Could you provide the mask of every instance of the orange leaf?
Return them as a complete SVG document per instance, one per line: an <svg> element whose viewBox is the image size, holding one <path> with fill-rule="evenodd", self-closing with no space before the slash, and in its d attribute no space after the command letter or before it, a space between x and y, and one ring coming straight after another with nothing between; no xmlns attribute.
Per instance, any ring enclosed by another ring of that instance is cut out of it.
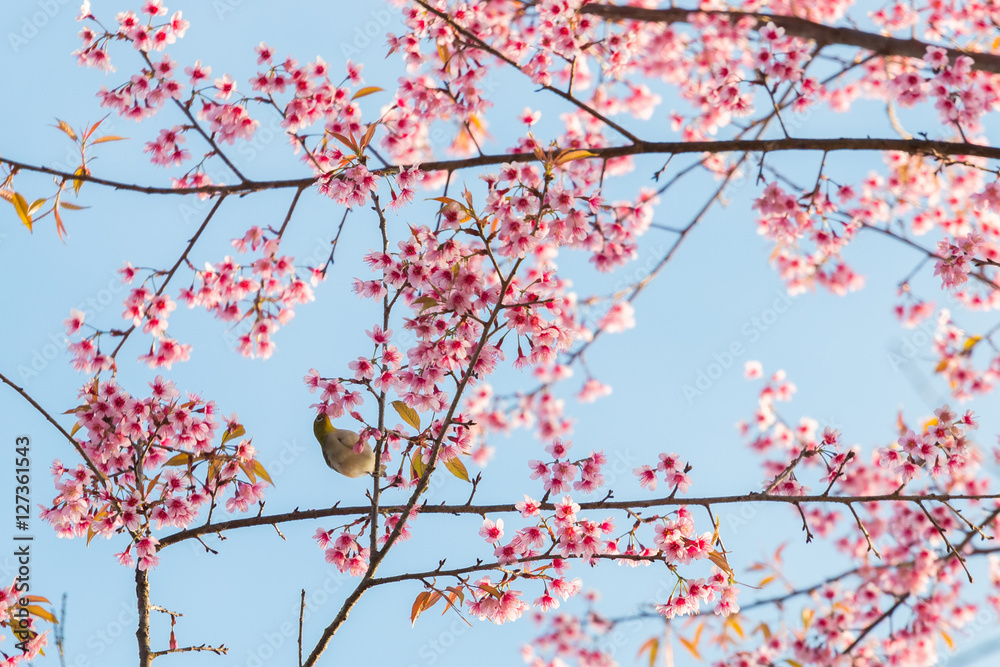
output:
<svg viewBox="0 0 1000 667"><path fill-rule="evenodd" d="M72 140L77 141L77 135L69 125L64 121L57 119L57 123L56 127L61 130L69 136Z"/></svg>
<svg viewBox="0 0 1000 667"><path fill-rule="evenodd" d="M98 121L88 130L84 132L83 139L85 142L89 138L98 127L108 116L104 116L106 117Z"/></svg>
<svg viewBox="0 0 1000 667"><path fill-rule="evenodd" d="M58 622L54 615L38 605L28 605L23 608L33 615L48 621L51 623L58 623Z"/></svg>
<svg viewBox="0 0 1000 667"><path fill-rule="evenodd" d="M28 210L28 205L24 197L20 193L14 192L12 204L13 204L18 215L22 222L29 230L31 233L33 221Z"/></svg>
<svg viewBox="0 0 1000 667"><path fill-rule="evenodd" d="M637 653L637 657L640 657L647 650L649 650L649 663L650 667L654 667L659 648L659 639L655 638L651 638L641 645Z"/></svg>
<svg viewBox="0 0 1000 667"><path fill-rule="evenodd" d="M718 567L727 573L731 579L735 576L733 571L724 555L716 550L712 550L708 555L708 558Z"/></svg>
<svg viewBox="0 0 1000 667"><path fill-rule="evenodd" d="M75 175L80 176L89 176L90 172L84 165L80 165L74 173ZM78 179L74 179L73 186L75 194L78 195L79 191L83 184L83 180Z"/></svg>
<svg viewBox="0 0 1000 667"><path fill-rule="evenodd" d="M63 239L66 229L64 225L60 214L57 206L54 206L52 210L57 227L57 233L60 239Z"/></svg>
<svg viewBox="0 0 1000 667"><path fill-rule="evenodd" d="M374 86L368 86L358 90L352 97L352 101L385 90L380 87Z"/></svg>
<svg viewBox="0 0 1000 667"><path fill-rule="evenodd" d="M555 163L557 165L562 165L571 161L596 156L596 154L586 150L578 149L576 150L571 150L563 152L556 158Z"/></svg>
<svg viewBox="0 0 1000 667"><path fill-rule="evenodd" d="M339 133L331 132L329 134L335 138L355 153L359 153L359 148L355 141Z"/></svg>
<svg viewBox="0 0 1000 667"><path fill-rule="evenodd" d="M502 598L502 595L498 589L488 584L479 584L478 587L483 590L487 591L489 593L494 597L498 599Z"/></svg>
<svg viewBox="0 0 1000 667"><path fill-rule="evenodd" d="M371 124L362 138L359 146L363 150L370 142L376 130L379 123L376 122Z"/></svg>
<svg viewBox="0 0 1000 667"><path fill-rule="evenodd" d="M28 206L28 214L32 215L36 212L46 203L47 199L41 198L37 199Z"/></svg>
<svg viewBox="0 0 1000 667"><path fill-rule="evenodd" d="M982 336L971 336L964 342L962 350L963 354L969 354L978 342L982 341Z"/></svg>
<svg viewBox="0 0 1000 667"><path fill-rule="evenodd" d="M92 144L96 144L114 141L124 140L127 138L114 135L105 135L93 141Z"/></svg>
<svg viewBox="0 0 1000 667"><path fill-rule="evenodd" d="M429 608L429 601L432 595L427 591L423 591L417 595L411 608L411 613L410 617L411 623L411 627L414 625L416 620L422 612Z"/></svg>
<svg viewBox="0 0 1000 667"><path fill-rule="evenodd" d="M186 453L181 453L172 457L162 464L164 466L173 466L186 465L193 461L194 458L192 454Z"/></svg>
<svg viewBox="0 0 1000 667"><path fill-rule="evenodd" d="M690 641L682 637L678 637L679 641L690 651L695 658L700 660L701 657L697 647L700 640L700 636L704 628L704 623L700 623L694 636Z"/></svg>

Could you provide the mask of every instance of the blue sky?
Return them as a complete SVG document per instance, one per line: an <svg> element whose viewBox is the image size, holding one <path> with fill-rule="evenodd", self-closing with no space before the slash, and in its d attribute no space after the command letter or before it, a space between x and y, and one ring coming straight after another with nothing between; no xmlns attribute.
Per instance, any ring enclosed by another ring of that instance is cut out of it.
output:
<svg viewBox="0 0 1000 667"><path fill-rule="evenodd" d="M920 258L883 237L861 237L846 255L868 281L864 290L842 298L819 292L799 297L765 329L756 325L784 290L767 260L771 248L756 234L749 205L758 191L751 177L729 191L727 208L715 208L636 304L637 329L604 338L587 354L589 368L615 392L593 406L579 406L570 398L582 381L579 373L560 390L576 423L575 450L605 449L617 498L643 497L630 470L672 450L694 465L692 495L756 491L761 479L756 459L742 444L732 425L753 413L756 386L741 379L744 360L759 359L767 372L783 367L800 390L783 416L809 415L844 432L844 442L881 447L892 439L897 409L912 419L928 414L947 393L932 373L929 344L897 325L891 310L896 283ZM311 433L311 396L300 380L310 367L335 375L367 345L364 330L381 318L371 301L360 301L349 289L351 277L368 275L359 257L378 242L373 213L352 212L330 277L276 338L278 352L265 363L239 357L223 324L200 311L178 310L171 319L170 333L194 345L192 359L169 373L179 387L215 400L224 414L239 412L277 486L267 494L267 512L364 502L365 482L340 477L325 467ZM84 303L103 327L118 326L124 292L115 273L125 259L145 268L170 266L208 208L179 198L120 193L87 185L79 201L90 208L65 216L70 238L62 243L48 220L28 234L9 209L0 220L0 262L6 287L1 294L0 367L54 415L72 407L83 377L73 372L61 347L64 317ZM328 565L310 537L322 521L283 525L284 541L270 527L253 528L206 540L220 554L210 555L196 543L169 547L151 578L153 603L184 613L177 627L180 644L227 644L230 657L196 654L162 659L193 665L291 664L294 660L299 591L305 588L311 609L305 625L307 649L336 612L353 582ZM76 3L12 0L0 20L5 104L0 105L0 154L36 164L71 166L68 141L51 124L59 117L77 128L105 116L94 95L100 85L115 85L138 67L136 55L123 47L111 53L119 71L110 75L78 68L69 53L77 47ZM400 29L395 8L379 3L323 3L288 0L278 9L263 0L217 0L175 5L193 25L169 53L185 67L199 58L218 75L228 71L243 89L254 70L252 47L262 40L303 62L320 54L336 70L347 57L365 64L365 83L391 89L402 70L398 56L386 58L381 32ZM33 590L55 601L67 594L66 652L68 665L131 664L135 656L133 575L111 557L125 545L119 540L61 540L34 518ZM405 665L518 664L517 647L536 631L528 619L501 629L477 621L471 630L451 615L425 614L411 630L408 609L420 586L407 583L373 590L362 599L321 664L338 664L377 652L381 662ZM843 569L823 543L804 544L796 514L785 508L764 508L743 519L720 513L736 572L786 541L787 578L801 585ZM442 557L457 566L491 554L475 534L478 518L417 518L414 539L391 554L379 574L433 568ZM13 392L0 388L0 451L11 451L16 435L32 440L32 501L46 504L54 494L48 468L53 458L76 463L68 444ZM154 121L139 125L111 117L104 130L131 139L104 146L91 169L100 176L139 183L167 183L167 171L150 165L140 148L162 126L180 121L168 108ZM281 224L291 191L228 200L191 255L196 266L232 253L228 242L252 225ZM514 118L526 104L544 113L535 135L546 140L558 133L562 101L533 90L523 77L497 73L497 105L490 116L493 153L519 131ZM541 446L529 432L494 440L496 451L476 499L507 503L542 491L527 479L526 460L541 457ZM305 196L282 246L298 259L325 257L343 210L322 197ZM603 592L602 611L628 614L666 579L663 572L577 567L572 572ZM669 232L649 231L633 264L610 276L592 276L584 257L568 255L559 264L583 294L603 293L654 265L673 241ZM266 117L255 141L232 152L244 172L256 180L306 174ZM859 103L849 115L815 114L796 131L803 136L838 136L854 132L893 136L877 104ZM682 227L712 189L711 179L701 176L665 196L655 221ZM746 350L704 394L689 401L682 390L736 342ZM638 645L660 628L648 623L611 638L622 664L632 664ZM828 163L836 173L853 180L880 164L876 155L832 156ZM674 138L665 117L676 104L669 90L657 90L665 99L650 123L629 123L650 138ZM630 197L661 165L659 158L638 160L638 169L608 194ZM980 440L989 443L998 428L994 396L970 405L982 415ZM434 209L423 203L389 219L390 234L430 218ZM140 394L155 372L122 362L119 382ZM430 502L465 501L469 489L450 478L431 490ZM819 156L776 157L774 163L813 179ZM498 391L535 385L525 374L505 370L494 379ZM895 370L888 357L909 342L918 347L917 357ZM91 9L104 20L131 6L97 0ZM48 180L25 175L19 187L43 197ZM156 616L153 627L154 649L166 644L167 622ZM938 290L926 271L914 282L940 303ZM995 623L973 632L970 646L996 637ZM11 475L0 476L0 498L13 498ZM0 556L0 582L11 579L11 558ZM386 95L369 97L365 112L376 114ZM121 358L135 359L143 344L131 340ZM989 320L962 315L963 322L989 326ZM991 665L988 657L949 664ZM53 650L38 665L58 665ZM4 520L0 535L6 550L9 521ZM678 650L677 665L696 664ZM474 189L474 173L461 174Z"/></svg>

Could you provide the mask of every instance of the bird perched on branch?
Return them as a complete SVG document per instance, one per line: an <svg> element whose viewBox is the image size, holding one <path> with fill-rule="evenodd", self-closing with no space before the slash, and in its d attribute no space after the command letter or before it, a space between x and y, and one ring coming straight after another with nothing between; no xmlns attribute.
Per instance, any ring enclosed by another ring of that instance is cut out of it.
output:
<svg viewBox="0 0 1000 667"><path fill-rule="evenodd" d="M354 450L359 440L359 434L350 430L334 428L329 417L324 414L319 414L314 421L314 434L321 446L324 458L328 466L341 474L351 478L372 474L375 469L375 455L370 445L365 443L359 453ZM385 476L385 468L383 464L379 469L380 476Z"/></svg>

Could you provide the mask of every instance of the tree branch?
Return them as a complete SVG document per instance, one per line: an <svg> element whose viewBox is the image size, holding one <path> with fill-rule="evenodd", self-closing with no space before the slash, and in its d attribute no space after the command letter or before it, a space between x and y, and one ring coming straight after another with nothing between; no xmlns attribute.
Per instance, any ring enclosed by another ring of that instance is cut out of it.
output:
<svg viewBox="0 0 1000 667"><path fill-rule="evenodd" d="M593 159L640 155L745 152L821 151L826 152L853 151L895 151L941 158L945 156L981 157L1000 161L1000 148L972 143L934 140L882 138L807 138L794 137L775 139L736 139L713 141L671 142L644 142L612 147L580 147L594 154ZM0 157L0 162L20 170L37 172L103 185L117 189L152 194L177 195L206 194L210 195L233 194L245 194L267 190L309 187L325 175L304 178L254 182L232 185L208 185L195 188L174 188L147 186L114 181L97 177L78 175ZM478 156L469 158L420 162L419 167L423 172L450 171L509 163L526 163L540 161L534 153L512 153ZM414 165L394 165L371 171L378 176L393 174Z"/></svg>
<svg viewBox="0 0 1000 667"><path fill-rule="evenodd" d="M634 6L622 6L588 3L579 10L583 14L598 16L606 19L666 23L687 22L692 14L727 17L734 23L746 17L752 17L765 22L771 22L784 29L786 34L823 43L858 47L886 56L900 56L920 59L926 54L927 48L932 46L944 49L951 59L964 55L974 58L973 69L1000 74L1000 55L967 51L942 45L929 44L915 39L901 39L856 29L830 26L798 17L749 12L718 10L710 11L679 8L652 9Z"/></svg>
<svg viewBox="0 0 1000 667"><path fill-rule="evenodd" d="M579 503L581 510L625 510L657 507L704 506L760 502L794 505L802 503L828 503L844 505L889 501L904 502L970 500L989 500L1000 499L1000 493L984 495L956 494L896 495L895 493L863 496L838 496L822 495L784 496L751 492L747 494L696 498L668 497L640 500L612 501L600 501ZM159 550L170 545L205 534L218 533L245 527L276 524L336 516L367 515L370 510L370 505L305 510L297 510L287 513L246 518L204 525L174 533L159 540ZM419 514L480 515L521 512L512 503L485 505L422 505ZM379 508L382 513L398 513L405 510L406 506L387 506ZM557 508L551 501L538 504L541 510L553 511Z"/></svg>

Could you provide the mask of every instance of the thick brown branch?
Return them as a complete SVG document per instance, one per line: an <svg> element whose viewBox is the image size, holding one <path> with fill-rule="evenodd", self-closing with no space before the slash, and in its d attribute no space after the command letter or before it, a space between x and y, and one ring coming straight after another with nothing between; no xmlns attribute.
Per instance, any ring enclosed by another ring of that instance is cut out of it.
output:
<svg viewBox="0 0 1000 667"><path fill-rule="evenodd" d="M985 53L965 51L947 46L930 44L914 39L902 39L856 29L830 26L794 16L786 16L749 12L719 10L707 11L677 8L652 9L633 6L621 6L591 3L580 8L580 13L598 16L606 19L669 23L687 22L690 15L697 14L726 16L734 23L742 18L749 17L771 22L784 29L786 34L827 44L835 44L859 47L883 55L922 58L929 46L936 46L945 50L952 60L962 54L974 58L973 69L996 73L1000 73L1000 56Z"/></svg>
<svg viewBox="0 0 1000 667"><path fill-rule="evenodd" d="M508 571L519 565L542 561L549 561L554 558L567 559L591 559L624 561L659 562L665 561L662 551L651 555L629 554L593 554L586 556L573 554L569 555L562 555L549 553L521 558L506 564L498 562L482 562L472 565L449 569L440 568L421 572L404 573L372 579L371 586L377 586L411 580L420 580L438 577L459 576L487 570L497 570Z"/></svg>
<svg viewBox="0 0 1000 667"><path fill-rule="evenodd" d="M917 155L978 157L1000 160L1000 148L963 142L934 141L914 139L872 138L802 138L793 137L776 139L740 139L688 142L644 142L612 147L582 147L595 155L593 159L640 155L743 152L762 153L804 150L829 152L842 151L897 151ZM266 190L309 187L320 177L253 182L234 185L209 185L196 188L167 188L124 183L101 178L80 176L46 167L0 158L0 163L22 170L49 174L68 179L77 179L118 189L151 194L185 195L198 194L245 194ZM535 153L514 153L509 154L486 155L460 159L421 162L419 168L424 172L457 170L510 163L525 163L539 161ZM377 175L393 174L413 165L396 165L371 171Z"/></svg>
<svg viewBox="0 0 1000 667"><path fill-rule="evenodd" d="M429 459L406 505L400 509L397 523L386 539L382 548L376 552L371 553L368 569L360 582L344 603L334 620L326 627L316 645L304 663L302 667L313 667L325 650L334 635L346 620L350 611L367 589L371 587L376 571L394 544L400 537L408 519L413 512L419 498L428 488L431 476L435 470L442 443L453 423L453 419L463 396L464 389L473 375L473 371L491 335L491 328L503 308L503 297L508 287L512 283L524 258L514 263L508 276L501 279L499 292L501 296L494 307L468 363L468 369L457 386L450 405L439 426L439 432L431 447ZM539 202L546 200L544 189ZM364 508L368 513L371 508Z"/></svg>
<svg viewBox="0 0 1000 667"><path fill-rule="evenodd" d="M148 571L140 569L137 565L135 572L136 592L138 619L136 635L138 644L139 667L151 667L153 656L150 647L149 614L150 610L149 588Z"/></svg>
<svg viewBox="0 0 1000 667"><path fill-rule="evenodd" d="M474 48L485 51L522 73L521 67L517 63L500 52L471 32L456 23L448 14L433 7L423 0L414 0L417 4L446 22L451 28L474 44ZM564 91L551 85L541 84L541 88L552 92L573 104L633 142L639 141L636 136L595 109L577 98L570 92Z"/></svg>
<svg viewBox="0 0 1000 667"><path fill-rule="evenodd" d="M666 497L641 500L579 502L581 510L625 510L658 507L703 506L760 502L788 504L793 505L804 503L830 503L844 505L885 501L914 502L923 501L984 500L1000 499L1000 493L986 495L946 494L907 495L886 494L861 496L837 496L821 495L787 496L751 493L740 495L688 498L680 497ZM367 515L371 509L369 505L362 506L339 507L298 511L275 515L266 515L203 525L166 536L159 541L159 549L203 534L218 533L245 527L276 524L336 516ZM481 515L520 512L512 503L487 505L422 505L419 514ZM381 506L380 512L392 514L404 511L406 506ZM556 510L552 502L540 503L540 509L548 511Z"/></svg>

